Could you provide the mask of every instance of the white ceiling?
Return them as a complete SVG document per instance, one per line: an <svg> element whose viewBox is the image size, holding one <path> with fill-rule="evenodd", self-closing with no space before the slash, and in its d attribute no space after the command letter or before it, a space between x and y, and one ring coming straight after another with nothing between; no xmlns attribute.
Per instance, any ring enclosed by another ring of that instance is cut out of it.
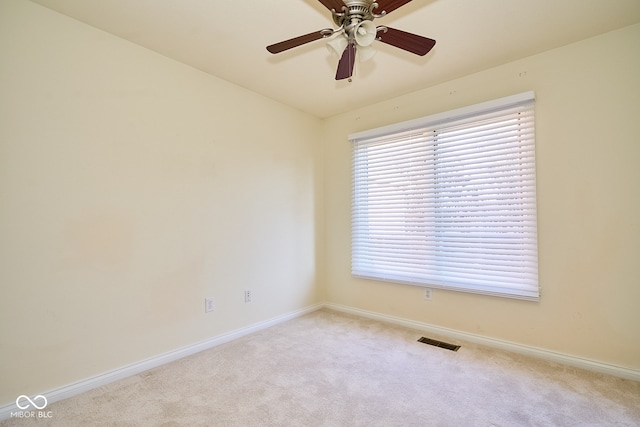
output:
<svg viewBox="0 0 640 427"><path fill-rule="evenodd" d="M640 0L414 0L375 22L435 39L438 43L428 55L420 57L382 43L373 43L379 53L369 62L356 64L355 76L352 82L334 80L337 61L326 48L326 40L319 40L274 56L265 50L268 45L325 28L334 27L330 12L317 0L31 0L47 7L223 79L322 118L387 99L636 23L640 22Z"/></svg>

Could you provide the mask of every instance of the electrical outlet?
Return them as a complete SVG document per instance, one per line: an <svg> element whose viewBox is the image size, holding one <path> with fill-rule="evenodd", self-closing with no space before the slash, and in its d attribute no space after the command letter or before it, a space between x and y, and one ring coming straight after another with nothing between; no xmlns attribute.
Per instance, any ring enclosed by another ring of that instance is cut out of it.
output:
<svg viewBox="0 0 640 427"><path fill-rule="evenodd" d="M428 288L424 288L424 300L432 301L432 289Z"/></svg>
<svg viewBox="0 0 640 427"><path fill-rule="evenodd" d="M215 308L215 302L214 298L205 298L205 313L213 312Z"/></svg>
<svg viewBox="0 0 640 427"><path fill-rule="evenodd" d="M251 292L251 290L245 290L244 293L244 299L245 303L247 303L251 302L252 297Z"/></svg>

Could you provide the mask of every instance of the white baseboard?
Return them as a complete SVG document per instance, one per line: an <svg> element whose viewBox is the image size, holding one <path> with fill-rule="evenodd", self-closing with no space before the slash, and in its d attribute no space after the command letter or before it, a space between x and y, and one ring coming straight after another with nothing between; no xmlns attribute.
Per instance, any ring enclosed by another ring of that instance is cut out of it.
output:
<svg viewBox="0 0 640 427"><path fill-rule="evenodd" d="M324 306L321 304L317 304L241 328L191 345L165 353L89 378L37 394L45 396L49 404L58 401L71 397L145 371L217 346L265 329L317 310ZM10 418L12 412L20 411L14 402L0 406L0 421Z"/></svg>
<svg viewBox="0 0 640 427"><path fill-rule="evenodd" d="M329 309L411 328L444 336L471 342L532 357L560 363L579 368L640 382L640 370L633 369L587 359L530 346L447 328L402 318L331 303L327 303L323 306Z"/></svg>

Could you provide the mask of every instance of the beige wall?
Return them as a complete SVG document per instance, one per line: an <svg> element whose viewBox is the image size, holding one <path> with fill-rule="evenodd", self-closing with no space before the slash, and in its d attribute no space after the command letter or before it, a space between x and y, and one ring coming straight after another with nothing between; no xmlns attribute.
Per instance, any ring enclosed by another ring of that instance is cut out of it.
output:
<svg viewBox="0 0 640 427"><path fill-rule="evenodd" d="M324 128L325 163L332 172L325 175L326 272L326 301L436 325L634 369L640 369L640 189L640 126L638 103L640 99L640 24L456 80L329 119ZM536 91L537 173L539 244L539 275L543 293L539 303L435 290L431 302L423 300L421 288L352 278L350 271L350 145L345 137L352 133L530 90Z"/></svg>
<svg viewBox="0 0 640 427"><path fill-rule="evenodd" d="M319 120L23 0L1 0L0 5L0 405L14 401L18 395L42 392L317 303L316 265L321 265L318 232L320 225L318 144ZM204 314L204 297L216 297L216 312ZM253 290L253 303L244 304L243 289Z"/></svg>

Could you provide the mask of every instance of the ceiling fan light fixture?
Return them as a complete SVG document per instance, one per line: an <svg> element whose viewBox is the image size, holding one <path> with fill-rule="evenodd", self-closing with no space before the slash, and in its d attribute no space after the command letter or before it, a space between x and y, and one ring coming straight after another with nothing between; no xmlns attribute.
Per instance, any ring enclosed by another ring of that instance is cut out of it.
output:
<svg viewBox="0 0 640 427"><path fill-rule="evenodd" d="M370 46L376 38L377 32L376 25L372 21L366 20L358 24L355 28L353 32L355 40L358 45L363 47Z"/></svg>
<svg viewBox="0 0 640 427"><path fill-rule="evenodd" d="M374 57L377 51L373 47L369 46L359 46L357 49L357 55L360 62L365 62L369 60Z"/></svg>
<svg viewBox="0 0 640 427"><path fill-rule="evenodd" d="M321 39L327 38L335 34L336 36L327 42L327 47L330 53L339 56L336 80L352 79L355 57L357 52L360 62L370 60L375 54L375 50L371 46L375 40L390 45L420 56L426 55L435 45L435 40L411 33L385 26L376 26L372 20L384 17L389 13L413 0L319 0L331 13L336 29L327 28L267 46L267 52L275 54Z"/></svg>
<svg viewBox="0 0 640 427"><path fill-rule="evenodd" d="M348 43L348 39L344 33L339 33L337 36L331 39L327 43L327 48L329 52L339 58L341 57Z"/></svg>

